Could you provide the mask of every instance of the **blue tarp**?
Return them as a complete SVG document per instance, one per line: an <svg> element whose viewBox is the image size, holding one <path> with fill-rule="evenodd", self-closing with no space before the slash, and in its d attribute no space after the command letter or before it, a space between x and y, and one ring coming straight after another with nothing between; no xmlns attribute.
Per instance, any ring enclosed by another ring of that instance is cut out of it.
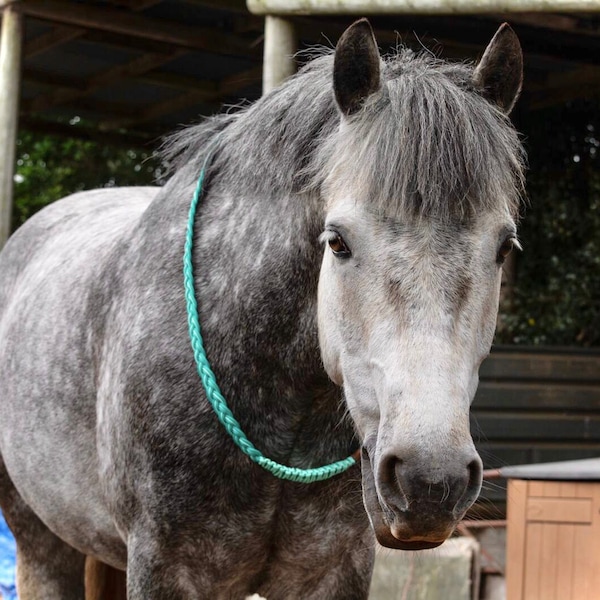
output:
<svg viewBox="0 0 600 600"><path fill-rule="evenodd" d="M1 512L0 513L0 595L3 600L17 600L15 580L16 545L13 537L5 522Z"/></svg>

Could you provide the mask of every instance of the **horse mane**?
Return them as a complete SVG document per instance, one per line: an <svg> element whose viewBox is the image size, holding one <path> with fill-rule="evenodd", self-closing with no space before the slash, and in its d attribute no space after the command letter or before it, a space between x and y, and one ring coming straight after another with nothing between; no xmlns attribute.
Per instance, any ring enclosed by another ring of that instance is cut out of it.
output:
<svg viewBox="0 0 600 600"><path fill-rule="evenodd" d="M513 216L517 216L523 192L524 176L524 153L518 135L507 116L478 93L472 83L473 66L465 63L447 63L431 55L400 48L395 54L382 59L382 88L341 126L332 88L333 52L310 62L278 89L236 113L215 116L198 125L186 128L168 138L163 148L163 155L172 171L184 171L191 178L197 176L211 139L219 133L218 150L211 169L226 174L229 183L248 194L266 196L352 189L353 196L389 214L433 217L444 221L468 218L479 211L505 207Z"/></svg>

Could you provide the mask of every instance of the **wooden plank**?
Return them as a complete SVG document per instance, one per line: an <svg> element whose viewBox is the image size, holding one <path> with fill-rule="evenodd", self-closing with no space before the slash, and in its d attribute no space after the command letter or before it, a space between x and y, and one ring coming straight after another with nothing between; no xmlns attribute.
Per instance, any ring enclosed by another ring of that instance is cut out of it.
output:
<svg viewBox="0 0 600 600"><path fill-rule="evenodd" d="M508 495L509 501L507 515L507 541L506 564L507 588L507 600L523 600L525 547L526 539L526 507L529 482L520 480L510 480L508 486Z"/></svg>
<svg viewBox="0 0 600 600"><path fill-rule="evenodd" d="M219 82L213 91L198 89L190 91L186 94L157 103L132 118L115 119L101 123L100 127L108 130L129 127L153 120L165 114L173 113L201 102L217 102L226 96L255 82L260 80L261 69L256 67L243 72L235 74Z"/></svg>
<svg viewBox="0 0 600 600"><path fill-rule="evenodd" d="M27 42L24 48L24 57L27 59L46 51L54 47L83 36L86 32L85 28L60 26L54 28L50 31L39 36ZM140 11L153 5L157 4L162 0L135 0L135 4L130 6L130 10L136 11Z"/></svg>
<svg viewBox="0 0 600 600"><path fill-rule="evenodd" d="M570 499L542 497L530 497L527 502L526 516L528 522L562 523L583 524L591 524L592 520L592 504L591 499Z"/></svg>
<svg viewBox="0 0 600 600"><path fill-rule="evenodd" d="M46 71L29 67L24 67L22 76L24 81L39 85L57 88L62 88L74 90L81 90L85 89L86 82L73 77L55 73L50 73Z"/></svg>
<svg viewBox="0 0 600 600"><path fill-rule="evenodd" d="M540 594L540 582L543 576L542 551L542 541L543 523L531 523L526 526L525 570L524 579L524 590L522 600L545 600ZM513 600L512 597L507 597L507 600Z"/></svg>
<svg viewBox="0 0 600 600"><path fill-rule="evenodd" d="M566 600L572 598L572 588L574 573L574 550L576 529L583 526L569 525L564 525L560 527L560 533L556 542L556 552L557 556L556 577L554 581L555 593L556 600Z"/></svg>
<svg viewBox="0 0 600 600"><path fill-rule="evenodd" d="M149 54L140 56L125 64L113 67L91 78L85 85L84 89L56 89L46 94L40 95L28 103L28 112L40 113L56 105L65 104L86 96L113 83L153 69L163 65L186 53L184 49L176 49L167 54Z"/></svg>
<svg viewBox="0 0 600 600"><path fill-rule="evenodd" d="M599 33L598 28L593 27L589 27L589 21L585 18L575 15L537 12L523 13L512 12L510 15L504 14L489 14L500 20L506 20L512 23L528 25L537 29L546 29L551 36L553 32L559 31L594 37L598 37Z"/></svg>
<svg viewBox="0 0 600 600"><path fill-rule="evenodd" d="M493 460L495 454L508 457L503 463L489 462L490 468L514 464L526 464L517 462L511 457L525 455L534 457L530 460L524 462L555 462L561 460L574 460L582 458L592 458L600 456L600 441L596 440L533 440L498 439L488 440L474 435L475 443L482 453Z"/></svg>
<svg viewBox="0 0 600 600"><path fill-rule="evenodd" d="M133 11L138 12L159 4L163 0L110 0L112 4L125 7Z"/></svg>
<svg viewBox="0 0 600 600"><path fill-rule="evenodd" d="M489 381L483 380L480 384L473 403L473 409L491 409L495 408L512 409L541 410L557 409L564 410L573 410L600 411L600 384L594 385L582 382L559 382L555 381L547 382L515 381Z"/></svg>
<svg viewBox="0 0 600 600"><path fill-rule="evenodd" d="M600 383L600 353L590 351L589 353L581 354L558 353L554 354L539 353L539 354L518 351L516 352L500 352L492 353L481 366L480 375L482 380L489 379L518 381L519 380L536 380L567 381L571 380L581 382L588 381Z"/></svg>
<svg viewBox="0 0 600 600"><path fill-rule="evenodd" d="M539 583L539 597L545 600L566 600L556 595L556 583L555 576L558 566L558 557L557 552L560 526L552 523L545 523L542 525L541 538L541 567L542 571Z"/></svg>
<svg viewBox="0 0 600 600"><path fill-rule="evenodd" d="M148 17L113 8L68 2L64 0L28 0L24 4L24 10L27 15L65 25L113 32L163 42L190 49L202 50L225 55L260 56L260 49L251 47L249 43L240 37L221 32L215 28L192 26L183 23Z"/></svg>
<svg viewBox="0 0 600 600"><path fill-rule="evenodd" d="M530 481L528 489L528 496L540 497L544 497L544 491L545 489L543 481Z"/></svg>
<svg viewBox="0 0 600 600"><path fill-rule="evenodd" d="M595 592L596 596L600 587L600 502L600 481L589 484L592 493L593 511L593 518L591 540L591 545L588 550L589 555L593 558L594 566L592 570L592 580L590 586Z"/></svg>
<svg viewBox="0 0 600 600"><path fill-rule="evenodd" d="M244 14L248 14L248 11L245 0L184 0L186 3L215 9L232 11L233 12L239 12Z"/></svg>
<svg viewBox="0 0 600 600"><path fill-rule="evenodd" d="M571 482L560 482L560 487L559 496L562 498L571 498L575 496L576 485Z"/></svg>
<svg viewBox="0 0 600 600"><path fill-rule="evenodd" d="M160 87L166 87L187 92L194 90L203 91L209 94L217 93L218 89L217 82L199 79L195 77L182 75L175 73L160 71L154 71L137 74L133 76L136 81Z"/></svg>
<svg viewBox="0 0 600 600"><path fill-rule="evenodd" d="M595 564L597 557L591 553L594 532L592 527L588 526L581 526L576 529L576 536L573 555L574 570L573 583L573 591L572 600L589 600L595 597L596 590L592 588L591 583L593 570L597 568Z"/></svg>
<svg viewBox="0 0 600 600"><path fill-rule="evenodd" d="M557 413L530 413L493 411L485 412L473 411L471 416L473 421L472 430L484 432L486 440L502 439L507 441L514 440L521 440L534 442L538 440L591 440L596 441L600 440L600 414L585 414L573 415Z"/></svg>
<svg viewBox="0 0 600 600"><path fill-rule="evenodd" d="M82 36L85 32L85 29L60 26L54 28L50 31L40 35L26 42L24 49L24 57L27 59L42 53L52 48Z"/></svg>
<svg viewBox="0 0 600 600"><path fill-rule="evenodd" d="M581 498L589 498L593 497L593 484L586 482L581 482L576 484L575 485L575 493L576 497Z"/></svg>
<svg viewBox="0 0 600 600"><path fill-rule="evenodd" d="M544 497L560 497L560 482L554 481L544 481Z"/></svg>

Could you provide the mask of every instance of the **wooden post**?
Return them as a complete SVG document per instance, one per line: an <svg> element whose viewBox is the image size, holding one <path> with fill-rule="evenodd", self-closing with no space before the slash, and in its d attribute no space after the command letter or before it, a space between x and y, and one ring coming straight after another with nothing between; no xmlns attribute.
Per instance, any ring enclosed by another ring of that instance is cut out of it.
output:
<svg viewBox="0 0 600 600"><path fill-rule="evenodd" d="M267 93L278 86L288 77L295 73L296 67L294 56L297 50L297 41L293 23L288 20L268 14L265 19L263 77L263 94Z"/></svg>
<svg viewBox="0 0 600 600"><path fill-rule="evenodd" d="M23 16L21 12L20 0L15 0L11 2L0 2L0 7L2 11L2 24L0 36L0 185L0 250L10 234L12 214L13 185L18 115L23 28Z"/></svg>

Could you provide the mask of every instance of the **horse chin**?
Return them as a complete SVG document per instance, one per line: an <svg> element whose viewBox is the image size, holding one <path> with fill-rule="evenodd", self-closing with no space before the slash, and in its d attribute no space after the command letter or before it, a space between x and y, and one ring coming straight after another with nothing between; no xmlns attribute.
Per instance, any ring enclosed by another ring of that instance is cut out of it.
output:
<svg viewBox="0 0 600 600"><path fill-rule="evenodd" d="M434 541L423 539L404 540L394 537L390 528L384 526L375 530L375 535L377 540L380 545L389 548L410 551L429 549L438 547L444 542L446 538Z"/></svg>
<svg viewBox="0 0 600 600"><path fill-rule="evenodd" d="M451 531L442 534L436 533L429 535L415 535L396 525L388 525L387 520L381 507L378 502L375 506L371 505L367 509L376 538L380 545L388 548L411 551L429 549L435 548L441 545L450 535Z"/></svg>
<svg viewBox="0 0 600 600"><path fill-rule="evenodd" d="M378 543L387 548L411 551L437 548L451 535L453 528L444 528L440 530L423 535L415 535L409 528L398 523L398 517L392 518L391 524L386 516L389 511L383 509L379 500L374 481L373 473L368 455L363 451L362 462L363 501Z"/></svg>

